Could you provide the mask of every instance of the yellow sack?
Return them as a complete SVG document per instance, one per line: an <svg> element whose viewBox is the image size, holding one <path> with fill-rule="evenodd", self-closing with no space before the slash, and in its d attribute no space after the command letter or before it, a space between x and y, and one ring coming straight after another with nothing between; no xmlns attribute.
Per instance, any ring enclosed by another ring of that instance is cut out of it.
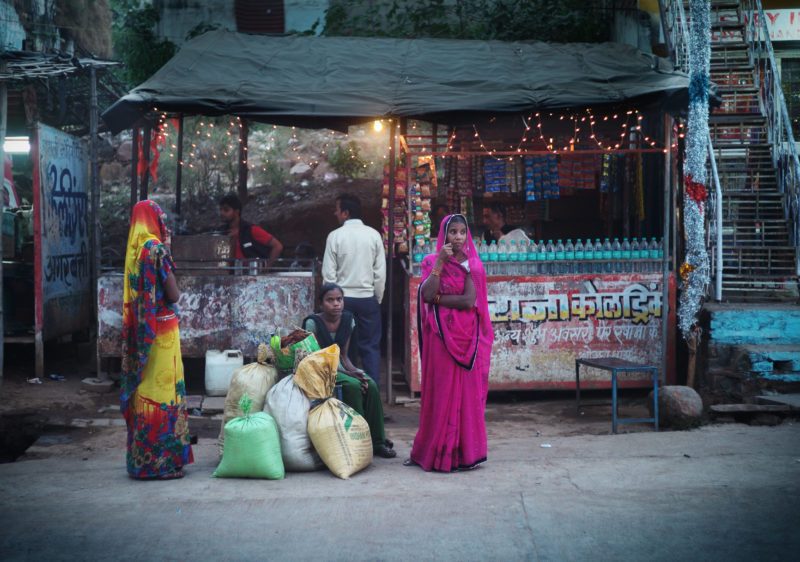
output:
<svg viewBox="0 0 800 562"><path fill-rule="evenodd" d="M223 418L218 439L218 450L220 459L223 455L225 432L225 427L228 422L235 418L244 416L238 402L245 393L252 399L252 411L262 411L267 393L278 380L278 373L274 363L274 355L269 347L265 343L258 346L257 362L242 366L233 373L224 405Z"/></svg>
<svg viewBox="0 0 800 562"><path fill-rule="evenodd" d="M365 419L354 410L339 400L330 397L334 388L340 352L338 345L334 345L313 353L304 358L298 366L294 381L312 401L312 407L308 420L308 432L315 449L326 465L336 476L345 479L369 465L372 459L372 443L369 427Z"/></svg>

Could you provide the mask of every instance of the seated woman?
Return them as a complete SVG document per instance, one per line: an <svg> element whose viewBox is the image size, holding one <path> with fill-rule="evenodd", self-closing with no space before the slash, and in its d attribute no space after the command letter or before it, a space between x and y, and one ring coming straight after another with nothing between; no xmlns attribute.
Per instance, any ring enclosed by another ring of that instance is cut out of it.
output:
<svg viewBox="0 0 800 562"><path fill-rule="evenodd" d="M321 347L327 347L336 343L340 348L340 360L336 382L342 386L342 395L343 401L364 417L370 428L374 454L386 458L396 457L392 442L385 438L384 417L381 398L377 385L364 371L354 366L348 354L351 346L351 335L355 333L355 319L349 311L344 310L343 290L336 283L326 283L320 290L321 310L319 314L311 314L303 320L303 328L314 334Z"/></svg>

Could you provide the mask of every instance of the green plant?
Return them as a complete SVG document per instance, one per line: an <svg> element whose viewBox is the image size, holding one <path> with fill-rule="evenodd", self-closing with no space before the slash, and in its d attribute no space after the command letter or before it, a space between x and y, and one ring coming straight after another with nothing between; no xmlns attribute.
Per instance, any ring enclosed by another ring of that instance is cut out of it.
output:
<svg viewBox="0 0 800 562"><path fill-rule="evenodd" d="M341 141L337 141L336 148L329 154L328 161L336 173L343 177L356 178L363 172L368 163L361 158L360 153L361 149L357 143L352 140L343 145Z"/></svg>
<svg viewBox="0 0 800 562"><path fill-rule="evenodd" d="M148 79L174 55L177 49L175 44L165 39L159 39L155 33L154 28L161 18L158 12L151 4L140 7L138 0L111 0L112 18L112 42L114 54L125 65L119 71L120 77L130 85L138 85Z"/></svg>

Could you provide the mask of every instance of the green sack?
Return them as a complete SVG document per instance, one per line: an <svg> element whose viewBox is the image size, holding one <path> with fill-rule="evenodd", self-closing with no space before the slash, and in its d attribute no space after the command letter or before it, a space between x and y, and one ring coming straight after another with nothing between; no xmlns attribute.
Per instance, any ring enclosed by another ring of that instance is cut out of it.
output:
<svg viewBox="0 0 800 562"><path fill-rule="evenodd" d="M275 339L271 340L271 343L275 352L276 364L278 369L284 375L292 372L295 362L295 350L299 349L303 349L310 353L321 349L313 333L306 332L308 335L302 340L284 347L275 348Z"/></svg>
<svg viewBox="0 0 800 562"><path fill-rule="evenodd" d="M285 471L281 453L278 429L275 420L265 412L249 414L252 401L245 394L240 402L240 406L245 415L231 420L224 427L224 441L225 445L222 460L211 477L284 479Z"/></svg>

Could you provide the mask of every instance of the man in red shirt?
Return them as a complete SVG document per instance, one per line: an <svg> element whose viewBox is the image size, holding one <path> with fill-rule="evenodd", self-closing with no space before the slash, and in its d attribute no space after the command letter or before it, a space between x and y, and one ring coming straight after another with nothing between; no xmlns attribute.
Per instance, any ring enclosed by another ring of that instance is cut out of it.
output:
<svg viewBox="0 0 800 562"><path fill-rule="evenodd" d="M229 235L236 237L236 251L235 258L253 258L272 259L280 257L284 246L276 238L259 227L251 224L241 219L242 204L237 195L233 194L223 196L219 203L221 219L225 222Z"/></svg>

